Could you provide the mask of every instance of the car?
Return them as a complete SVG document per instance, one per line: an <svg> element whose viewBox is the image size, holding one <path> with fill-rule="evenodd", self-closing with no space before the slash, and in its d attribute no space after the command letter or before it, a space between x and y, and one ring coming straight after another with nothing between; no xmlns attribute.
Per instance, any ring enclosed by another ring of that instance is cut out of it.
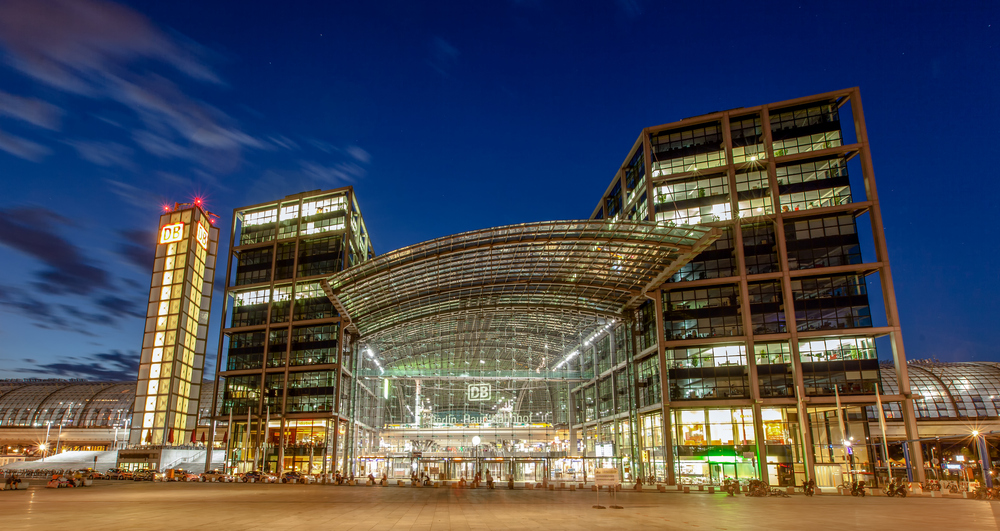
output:
<svg viewBox="0 0 1000 531"><path fill-rule="evenodd" d="M132 478L135 481L155 481L157 472L151 469L141 469L143 470L138 470L133 473Z"/></svg>
<svg viewBox="0 0 1000 531"><path fill-rule="evenodd" d="M278 480L277 476L269 473L258 471L252 471L240 475L240 480L245 483L253 482L262 483L274 483Z"/></svg>
<svg viewBox="0 0 1000 531"><path fill-rule="evenodd" d="M234 482L235 478L231 475L223 471L217 469L201 474L200 481L205 482Z"/></svg>
<svg viewBox="0 0 1000 531"><path fill-rule="evenodd" d="M186 482L199 481L201 475L182 469L171 469L166 472L165 475L164 481Z"/></svg>
<svg viewBox="0 0 1000 531"><path fill-rule="evenodd" d="M85 479L105 479L104 475L98 471L89 468L87 469L81 469L77 472Z"/></svg>
<svg viewBox="0 0 1000 531"><path fill-rule="evenodd" d="M282 483L313 483L315 480L314 476L295 471L289 471L291 472L286 472L281 475L279 481Z"/></svg>
<svg viewBox="0 0 1000 531"><path fill-rule="evenodd" d="M105 476L106 479L115 480L120 480L124 479L124 473L125 471L120 468L113 468L106 471Z"/></svg>

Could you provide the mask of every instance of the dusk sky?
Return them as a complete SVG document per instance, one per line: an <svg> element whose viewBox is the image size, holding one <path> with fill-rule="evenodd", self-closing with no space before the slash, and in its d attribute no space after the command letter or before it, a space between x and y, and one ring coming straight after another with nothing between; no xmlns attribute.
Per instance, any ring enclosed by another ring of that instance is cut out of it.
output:
<svg viewBox="0 0 1000 531"><path fill-rule="evenodd" d="M1000 3L995 1L822 3L605 1L356 2L143 1L120 4L91 0L0 0L0 378L135 378L157 221L163 205L203 196L208 209L228 219L234 208L304 191L354 185L377 254L456 232L512 223L588 217L642 128L724 109L762 104L855 86L861 88L908 357L947 361L1000 361L1000 278L996 229L1000 188L996 165L1000 143ZM214 374L225 266L220 265L205 374ZM221 249L228 247L229 228L223 220Z"/></svg>

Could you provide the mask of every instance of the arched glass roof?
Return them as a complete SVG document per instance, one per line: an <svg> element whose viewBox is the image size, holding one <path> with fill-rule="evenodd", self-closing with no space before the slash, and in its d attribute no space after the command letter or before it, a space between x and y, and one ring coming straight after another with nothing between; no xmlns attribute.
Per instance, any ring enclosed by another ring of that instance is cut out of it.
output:
<svg viewBox="0 0 1000 531"><path fill-rule="evenodd" d="M917 417L925 419L975 417L1000 417L1000 364L992 362L969 362L949 363L912 361L907 365L913 394L923 397L914 401ZM882 389L887 394L898 394L898 384L895 372L891 364L883 364L881 371ZM884 405L887 418L903 418L898 402Z"/></svg>
<svg viewBox="0 0 1000 531"><path fill-rule="evenodd" d="M380 360L380 375L392 377L395 370L408 372L408 364L419 358L438 357L439 376L463 376L461 369L451 373L449 367L490 363L493 371L535 369L536 374L553 368L563 356L582 344L585 339L646 301L646 291L651 291L720 236L719 229L708 227L669 227L650 222L612 222L600 221L555 221L497 227L450 236L400 249L340 272L323 283L328 295L375 358ZM548 373L547 378L567 377Z"/></svg>
<svg viewBox="0 0 1000 531"><path fill-rule="evenodd" d="M5 380L0 382L0 427L13 426L42 426L48 424L81 427L104 427L121 425L130 417L135 398L136 382L107 382L52 380ZM202 406L212 400L213 381L205 381L202 386L201 396ZM208 417L206 406L202 408L204 416Z"/></svg>

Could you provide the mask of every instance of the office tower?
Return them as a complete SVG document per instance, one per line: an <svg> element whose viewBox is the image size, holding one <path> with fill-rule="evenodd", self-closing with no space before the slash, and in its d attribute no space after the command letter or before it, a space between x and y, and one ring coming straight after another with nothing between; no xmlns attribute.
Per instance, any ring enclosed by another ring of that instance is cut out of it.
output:
<svg viewBox="0 0 1000 531"><path fill-rule="evenodd" d="M271 471L296 470L315 473L328 468L335 443L345 444L340 430L345 430L350 379L348 371L350 354L341 317L325 290L326 278L374 255L352 186L335 190L305 192L262 204L238 208L233 212L231 245L228 253L226 299L223 328L220 339L217 384L223 386L222 401L215 418L228 421L228 466L241 470L260 468Z"/></svg>
<svg viewBox="0 0 1000 531"><path fill-rule="evenodd" d="M655 221L665 226L701 225L722 228L722 237L671 277L636 314L637 424L631 428L642 435L619 450L643 473L688 482L719 483L722 477L763 477L773 485L785 485L808 476L833 485L845 469L873 473L882 453L869 436L868 423L880 375L876 342L892 356L900 393L881 399L900 404L908 439L916 439L916 426L890 268L859 91L855 88L782 102L717 112L643 130L592 214L592 219ZM617 419L593 411L592 402L612 393L610 376L599 376L577 389L578 427L586 433L588 449L614 437ZM916 474L923 474L916 445L910 447Z"/></svg>

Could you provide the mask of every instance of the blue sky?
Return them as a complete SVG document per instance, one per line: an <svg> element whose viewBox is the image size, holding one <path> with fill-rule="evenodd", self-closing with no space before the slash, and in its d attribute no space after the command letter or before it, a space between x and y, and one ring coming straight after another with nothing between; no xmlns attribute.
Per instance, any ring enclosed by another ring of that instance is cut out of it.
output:
<svg viewBox="0 0 1000 531"><path fill-rule="evenodd" d="M587 217L642 128L722 109L749 106L854 86L862 91L908 357L1000 361L998 251L990 235L996 216L1000 67L999 4L975 1L946 6L931 2L756 3L568 2L537 0L478 2L133 2L0 0L0 377L131 378L134 373L150 270L152 233L162 204L203 196L209 209L227 218L233 208L307 190L355 185L377 253L455 232L511 223Z"/></svg>

